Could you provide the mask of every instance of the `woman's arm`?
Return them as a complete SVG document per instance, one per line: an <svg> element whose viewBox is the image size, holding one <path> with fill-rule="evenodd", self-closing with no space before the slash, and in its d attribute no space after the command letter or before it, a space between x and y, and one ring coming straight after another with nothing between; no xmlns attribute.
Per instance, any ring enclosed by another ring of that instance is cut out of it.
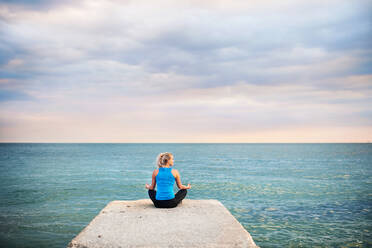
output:
<svg viewBox="0 0 372 248"><path fill-rule="evenodd" d="M179 170L174 169L176 175L175 177L177 185L179 189L191 189L191 185L189 184L186 186L182 185L179 172L177 171Z"/></svg>
<svg viewBox="0 0 372 248"><path fill-rule="evenodd" d="M152 176L152 184L150 185L146 184L145 188L146 186L146 190L147 189L153 190L155 188L156 184L156 177L157 173L155 172L158 170L154 170Z"/></svg>

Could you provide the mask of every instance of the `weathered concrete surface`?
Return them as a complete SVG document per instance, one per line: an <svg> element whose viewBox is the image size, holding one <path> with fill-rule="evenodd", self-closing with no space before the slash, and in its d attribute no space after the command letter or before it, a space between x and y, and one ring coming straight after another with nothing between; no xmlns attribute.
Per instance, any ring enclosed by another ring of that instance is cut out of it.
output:
<svg viewBox="0 0 372 248"><path fill-rule="evenodd" d="M155 208L150 200L144 199L135 201L112 201L98 214L84 230L69 243L68 247L81 248L151 247L201 247L205 248L224 247L257 247L249 233L243 227L219 201L215 200L195 200L185 199L176 208L166 209Z"/></svg>

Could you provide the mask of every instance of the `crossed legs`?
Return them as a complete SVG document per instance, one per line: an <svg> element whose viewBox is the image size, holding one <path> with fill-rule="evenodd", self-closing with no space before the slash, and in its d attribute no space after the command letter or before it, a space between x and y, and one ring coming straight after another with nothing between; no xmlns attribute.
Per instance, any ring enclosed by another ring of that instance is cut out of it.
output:
<svg viewBox="0 0 372 248"><path fill-rule="evenodd" d="M148 190L149 197L157 208L171 208L175 207L184 199L187 194L187 190L185 189L181 189L175 194L175 198L168 200L156 200L155 195L156 197L156 190Z"/></svg>

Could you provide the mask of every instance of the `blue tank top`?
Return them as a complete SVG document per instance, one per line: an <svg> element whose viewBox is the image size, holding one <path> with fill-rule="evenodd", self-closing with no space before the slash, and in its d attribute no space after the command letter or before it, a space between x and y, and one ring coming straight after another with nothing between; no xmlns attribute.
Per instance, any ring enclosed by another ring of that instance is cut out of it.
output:
<svg viewBox="0 0 372 248"><path fill-rule="evenodd" d="M173 188L175 180L175 178L171 172L172 168L168 168L160 167L157 175L156 178L157 189L156 194L156 200L167 200L172 199L175 197Z"/></svg>

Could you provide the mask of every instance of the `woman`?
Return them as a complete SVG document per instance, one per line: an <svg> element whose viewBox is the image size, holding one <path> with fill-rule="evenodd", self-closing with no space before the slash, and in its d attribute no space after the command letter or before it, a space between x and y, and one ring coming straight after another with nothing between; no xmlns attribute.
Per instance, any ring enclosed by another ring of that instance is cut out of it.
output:
<svg viewBox="0 0 372 248"><path fill-rule="evenodd" d="M186 186L182 185L179 172L175 169L171 168L174 162L172 153L165 152L158 155L157 160L157 165L159 168L154 170L152 176L152 182L151 186L147 184L145 186L148 191L149 196L152 201L157 208L172 208L177 206L185 197L187 193L187 189L191 188L190 183ZM173 188L174 182L176 182L178 187L180 189L175 195ZM157 191L154 189L157 184Z"/></svg>

